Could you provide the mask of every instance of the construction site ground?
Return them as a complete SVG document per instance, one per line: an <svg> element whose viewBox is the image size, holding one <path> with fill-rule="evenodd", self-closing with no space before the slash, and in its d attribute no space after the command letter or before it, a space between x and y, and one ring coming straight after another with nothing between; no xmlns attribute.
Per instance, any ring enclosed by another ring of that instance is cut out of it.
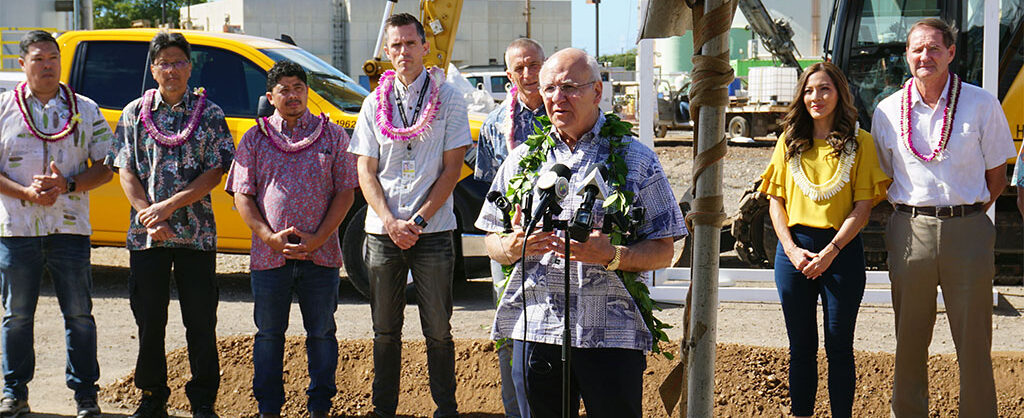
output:
<svg viewBox="0 0 1024 418"><path fill-rule="evenodd" d="M776 303L722 303L717 311L716 417L781 416L788 413L787 340L781 310ZM128 302L128 252L121 248L102 247L93 249L94 313L98 326L101 402L104 411L112 416L130 415L138 398L131 379L137 351L137 331ZM489 279L473 279L456 289L452 324L455 339L459 410L468 416L501 417L497 358L488 337L494 313ZM217 265L220 296L218 319L222 381L216 410L223 416L254 416L257 408L251 392L253 319L247 256L220 254ZM372 410L370 392L372 377L372 331L369 305L343 280L337 315L339 347L338 388L332 413L338 416L364 416ZM891 388L892 359L895 346L892 306L863 305L858 316L856 338L858 380L854 415L864 417L886 416ZM30 384L30 403L37 416L74 416L73 393L64 386L64 326L51 285L46 281L37 311L35 336L36 376ZM993 321L993 352L1000 416L1024 416L1024 320L1020 315L1024 306L1024 288L999 286L1000 298ZM434 407L427 387L425 358L416 305L406 307L402 387L398 414L405 416L431 416ZM937 315L930 363L932 417L956 416L958 382L955 349L944 313ZM723 186L727 212L734 212L743 189L763 171L773 149L769 146L731 146L725 163ZM292 306L286 351L286 415L299 416L304 413L306 372L302 324L297 305ZM167 336L172 413L178 416L190 416L183 388L189 374L181 319L175 297L171 303ZM657 151L678 197L690 184L691 141L687 133L671 132L669 137L657 142ZM645 374L644 416L670 416L661 405L657 388L676 362L651 354ZM677 326L669 331L669 351L677 353L684 309L666 305L658 317ZM818 414L827 414L827 368L822 351L819 362ZM724 253L722 267L744 267L733 254Z"/></svg>

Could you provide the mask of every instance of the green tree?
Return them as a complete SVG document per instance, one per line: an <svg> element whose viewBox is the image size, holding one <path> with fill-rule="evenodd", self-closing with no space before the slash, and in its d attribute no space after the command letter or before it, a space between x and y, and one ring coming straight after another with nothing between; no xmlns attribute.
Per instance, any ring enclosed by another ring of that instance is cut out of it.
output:
<svg viewBox="0 0 1024 418"><path fill-rule="evenodd" d="M155 27L164 21L160 17L165 16L167 22L171 22L175 28L178 24L180 16L179 8L189 4L189 0L93 0L94 25L96 29L117 28L126 28L131 26L131 22L135 20L148 19ZM191 4L204 3L208 0L191 0Z"/></svg>
<svg viewBox="0 0 1024 418"><path fill-rule="evenodd" d="M598 58L598 61L602 63L610 62L611 66L620 67L624 67L625 69L630 71L635 70L637 50L633 48L624 53L608 55L603 55Z"/></svg>

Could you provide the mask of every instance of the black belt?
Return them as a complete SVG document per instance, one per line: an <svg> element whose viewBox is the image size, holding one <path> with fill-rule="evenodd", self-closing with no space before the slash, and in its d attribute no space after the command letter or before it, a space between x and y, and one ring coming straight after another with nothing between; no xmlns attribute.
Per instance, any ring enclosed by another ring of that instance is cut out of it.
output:
<svg viewBox="0 0 1024 418"><path fill-rule="evenodd" d="M893 206L898 211L911 214L911 216L923 215L941 218L964 217L972 215L983 211L984 203L976 203L968 205L944 206L912 206L898 203Z"/></svg>

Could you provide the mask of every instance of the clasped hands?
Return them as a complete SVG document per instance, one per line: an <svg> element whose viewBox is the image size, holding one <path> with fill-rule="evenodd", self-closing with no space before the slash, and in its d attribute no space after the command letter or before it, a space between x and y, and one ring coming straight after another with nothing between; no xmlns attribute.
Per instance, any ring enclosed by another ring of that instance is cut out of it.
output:
<svg viewBox="0 0 1024 418"><path fill-rule="evenodd" d="M517 204L516 214L513 218L513 232L501 235L501 245L506 257L510 260L518 260L522 254L524 243L526 247L526 256L541 255L552 251L561 258L565 258L565 239L556 235L554 231L541 231L542 225L538 225L535 231L527 237L526 232L523 228L521 211ZM591 264L606 265L615 257L615 249L612 245L608 236L599 230L592 230L586 243L573 240L569 260Z"/></svg>
<svg viewBox="0 0 1024 418"><path fill-rule="evenodd" d="M833 261L838 252L834 250L833 245L827 245L822 251L815 253L795 245L785 250L785 253L795 268L803 274L809 279L816 279L824 273Z"/></svg>
<svg viewBox="0 0 1024 418"><path fill-rule="evenodd" d="M327 236L320 236L315 233L307 233L293 226L271 234L263 239L274 251L283 255L286 259L307 260L312 259L312 253L326 242Z"/></svg>
<svg viewBox="0 0 1024 418"><path fill-rule="evenodd" d="M26 191L27 201L44 206L52 206L56 201L58 196L67 191L67 180L61 172L54 161L51 161L49 165L50 174L40 175L34 175L32 183L26 187Z"/></svg>

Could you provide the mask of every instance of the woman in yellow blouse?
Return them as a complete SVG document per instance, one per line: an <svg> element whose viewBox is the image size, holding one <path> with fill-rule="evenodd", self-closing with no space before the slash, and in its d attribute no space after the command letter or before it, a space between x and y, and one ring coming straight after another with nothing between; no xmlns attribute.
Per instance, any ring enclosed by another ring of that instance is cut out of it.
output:
<svg viewBox="0 0 1024 418"><path fill-rule="evenodd" d="M812 416L817 388L817 355L818 345L816 312L819 296L824 312L825 346L829 365L828 388L833 418L851 416L856 377L853 353L853 338L856 319L865 284L865 261L859 231L867 222L872 206L884 199L890 179L880 170L871 134L859 128L847 80L834 64L823 62L808 67L798 81L798 89L783 123L784 132L778 141L771 162L763 174L759 191L770 196L770 214L778 240L775 261L775 278L781 301L790 344L790 393L793 416Z"/></svg>

